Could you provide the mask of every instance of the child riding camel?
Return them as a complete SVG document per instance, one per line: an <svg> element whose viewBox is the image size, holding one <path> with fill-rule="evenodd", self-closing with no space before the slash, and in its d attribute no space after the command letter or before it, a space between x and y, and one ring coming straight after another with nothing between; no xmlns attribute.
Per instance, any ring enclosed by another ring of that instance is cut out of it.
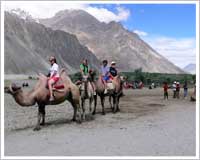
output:
<svg viewBox="0 0 200 160"><path fill-rule="evenodd" d="M107 64L108 64L108 61L107 60L103 60L101 68L101 72L103 80L105 83L109 80L109 71L110 69Z"/></svg>
<svg viewBox="0 0 200 160"><path fill-rule="evenodd" d="M89 68L90 70L87 59L83 59L82 63L80 65L80 70L82 77L84 76L88 76L89 72Z"/></svg>
<svg viewBox="0 0 200 160"><path fill-rule="evenodd" d="M93 71L91 70L89 65L87 59L83 59L82 63L80 65L80 70L82 78L85 76L89 77L88 78L88 80L91 84L95 92L95 89L96 91L95 86L93 80L94 79L92 73L93 75Z"/></svg>
<svg viewBox="0 0 200 160"><path fill-rule="evenodd" d="M104 83L105 89L104 93L106 94L107 92L107 88L108 90L107 86L106 82L107 83L109 79L109 72L110 68L108 66L108 61L107 60L103 60L102 63L101 70L101 74L103 82Z"/></svg>
<svg viewBox="0 0 200 160"><path fill-rule="evenodd" d="M49 72L48 85L50 93L50 97L49 101L53 101L54 100L53 93L53 88L52 90L53 84L55 84L59 79L59 67L56 61L56 58L53 56L52 55L49 59L49 61L51 65L50 71Z"/></svg>
<svg viewBox="0 0 200 160"><path fill-rule="evenodd" d="M112 60L109 72L110 74L110 78L112 79L117 76L118 73L116 67L116 63L117 62L113 61Z"/></svg>

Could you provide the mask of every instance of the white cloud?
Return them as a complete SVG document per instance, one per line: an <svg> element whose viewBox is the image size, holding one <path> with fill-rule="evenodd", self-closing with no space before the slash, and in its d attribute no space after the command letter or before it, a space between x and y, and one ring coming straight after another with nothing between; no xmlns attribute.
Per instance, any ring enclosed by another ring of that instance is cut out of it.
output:
<svg viewBox="0 0 200 160"><path fill-rule="evenodd" d="M140 36L147 36L149 34L143 31L137 30L132 31Z"/></svg>
<svg viewBox="0 0 200 160"><path fill-rule="evenodd" d="M159 53L168 59L176 65L182 68L191 63L197 64L196 63L196 42L195 38L175 38L159 36L155 36L157 37L143 37L144 40L149 44Z"/></svg>
<svg viewBox="0 0 200 160"><path fill-rule="evenodd" d="M30 13L34 18L49 18L55 15L58 11L68 9L84 9L88 7L88 4L73 3L69 3L62 1L54 2L56 1L48 1L50 2L42 1L6 1L4 2L5 10L9 10L19 8L25 11Z"/></svg>
<svg viewBox="0 0 200 160"><path fill-rule="evenodd" d="M127 20L128 16L129 18L130 12L130 11L123 8L119 7L116 8L118 12L117 14L114 13L104 8L89 7L85 9L87 10L86 11L98 19L99 21L109 23L107 22L113 21L120 22L118 21L123 21Z"/></svg>
<svg viewBox="0 0 200 160"><path fill-rule="evenodd" d="M76 2L72 3L67 2L63 1L56 1L58 2L52 1L48 2L42 1L29 1L31 2L25 1L6 1L4 3L5 5L5 9L8 10L19 8L25 11L30 13L34 18L49 18L53 16L59 11L67 9L81 9L86 11L98 19L99 21L109 23L107 22L113 21L120 22L118 21L123 21L127 20L130 14L130 11L126 9L119 6L116 7L117 13L112 12L107 9L102 7L100 8L95 7L91 7L89 4L77 3Z"/></svg>
<svg viewBox="0 0 200 160"><path fill-rule="evenodd" d="M116 5L117 13L112 12L102 6L99 8L95 7L91 7L88 3L73 2L69 3L64 1L31 1L3 1L2 3L7 11L8 10L19 8L25 11L30 13L34 18L48 18L53 16L59 11L67 9L81 9L86 11L98 19L99 21L107 23L111 21L126 21L130 15L130 10L120 7L120 5ZM175 38L159 36L152 36L147 33L143 31L138 30L132 31L140 36L149 44L162 55L178 66L182 68L188 64L196 62L196 53L195 38Z"/></svg>

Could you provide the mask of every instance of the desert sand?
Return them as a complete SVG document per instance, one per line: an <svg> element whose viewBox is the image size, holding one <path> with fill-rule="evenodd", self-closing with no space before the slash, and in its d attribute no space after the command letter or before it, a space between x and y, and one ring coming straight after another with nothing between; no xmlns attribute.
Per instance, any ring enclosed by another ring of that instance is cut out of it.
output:
<svg viewBox="0 0 200 160"><path fill-rule="evenodd" d="M67 101L60 105L46 107L46 125L39 131L32 131L37 119L37 106L23 108L18 105L10 95L5 94L5 156L195 156L195 103L189 101L189 97L184 100L182 90L180 99L172 99L172 90L169 90L169 100L163 100L163 88L150 89L145 88L140 90L134 89L124 90L125 96L121 98L120 105L121 111L115 114L112 113L108 102L108 98L106 98L106 115L101 115L101 110L100 101L98 97L97 115L93 116L87 114L86 121L81 124L70 121L73 114L72 108ZM34 85L35 81L28 81L31 85L29 89ZM87 113L89 113L89 108L87 107ZM17 83L22 83L22 80ZM190 90L190 95L193 90ZM88 107L88 100L86 104Z"/></svg>

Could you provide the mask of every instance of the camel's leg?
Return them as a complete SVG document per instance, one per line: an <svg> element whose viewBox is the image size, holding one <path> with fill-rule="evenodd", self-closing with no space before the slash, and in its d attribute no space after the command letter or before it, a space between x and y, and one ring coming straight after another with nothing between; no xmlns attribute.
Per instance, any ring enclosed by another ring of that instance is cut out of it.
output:
<svg viewBox="0 0 200 160"><path fill-rule="evenodd" d="M78 110L78 122L81 123L81 113L80 106L79 102L76 102L72 100L71 103L73 107L74 111L74 115L73 116L72 121L76 121L77 112Z"/></svg>
<svg viewBox="0 0 200 160"><path fill-rule="evenodd" d="M76 105L76 106L78 113L78 118L79 116L78 121L80 124L82 122L81 113L80 103L78 102Z"/></svg>
<svg viewBox="0 0 200 160"><path fill-rule="evenodd" d="M41 106L42 120L42 121L40 125L45 125L45 105L44 105L42 106Z"/></svg>
<svg viewBox="0 0 200 160"><path fill-rule="evenodd" d="M103 96L101 96L101 100L102 110L102 115L105 115L105 111L104 106L105 97Z"/></svg>
<svg viewBox="0 0 200 160"><path fill-rule="evenodd" d="M92 113L92 103L94 99L94 97L92 95L89 99L89 111L91 115Z"/></svg>
<svg viewBox="0 0 200 160"><path fill-rule="evenodd" d="M113 113L116 113L117 108L116 110L117 107L116 104L116 97L117 96L113 95Z"/></svg>
<svg viewBox="0 0 200 160"><path fill-rule="evenodd" d="M118 95L116 104L117 106L117 111L120 111L119 104L120 95L119 97Z"/></svg>
<svg viewBox="0 0 200 160"><path fill-rule="evenodd" d="M73 106L74 112L73 116L72 121L76 121L77 109L77 108Z"/></svg>
<svg viewBox="0 0 200 160"><path fill-rule="evenodd" d="M111 100L111 96L109 96L109 101L111 109L113 110L113 106Z"/></svg>
<svg viewBox="0 0 200 160"><path fill-rule="evenodd" d="M82 119L85 120L85 99L83 97L81 100L82 114Z"/></svg>
<svg viewBox="0 0 200 160"><path fill-rule="evenodd" d="M96 114L96 110L97 100L97 95L94 95L94 109L92 113L94 116Z"/></svg>
<svg viewBox="0 0 200 160"><path fill-rule="evenodd" d="M41 107L42 106L38 105L38 117L36 127L35 126L34 131L37 131L41 129L40 124L41 118L42 116Z"/></svg>
<svg viewBox="0 0 200 160"><path fill-rule="evenodd" d="M75 104L73 100L69 101L71 102L74 112L73 116L72 121L76 121L77 110L77 106Z"/></svg>

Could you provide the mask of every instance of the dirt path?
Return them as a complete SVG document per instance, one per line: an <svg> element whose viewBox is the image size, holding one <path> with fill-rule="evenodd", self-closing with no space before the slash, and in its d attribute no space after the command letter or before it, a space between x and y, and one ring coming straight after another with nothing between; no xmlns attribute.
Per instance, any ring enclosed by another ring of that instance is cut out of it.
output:
<svg viewBox="0 0 200 160"><path fill-rule="evenodd" d="M72 117L72 107L66 102L58 106L47 106L47 125L43 127L41 131L35 133L32 129L36 122L37 111L37 107L24 108L20 108L9 95L5 95L5 155L10 156L53 156L87 156L91 155L96 156L119 156L123 155L130 156L164 156L162 155L180 156L184 155L191 156L195 156L195 103L183 99L175 100L170 97L169 101L163 100L162 91L163 90L159 89L152 90L145 89L141 90L129 90L125 91L126 96L122 98L120 104L121 112L116 114L111 113L108 105L108 101L106 101L107 113L104 117L100 113L101 109L98 98L98 112L95 117L87 116L87 121L80 125L70 121Z"/></svg>

